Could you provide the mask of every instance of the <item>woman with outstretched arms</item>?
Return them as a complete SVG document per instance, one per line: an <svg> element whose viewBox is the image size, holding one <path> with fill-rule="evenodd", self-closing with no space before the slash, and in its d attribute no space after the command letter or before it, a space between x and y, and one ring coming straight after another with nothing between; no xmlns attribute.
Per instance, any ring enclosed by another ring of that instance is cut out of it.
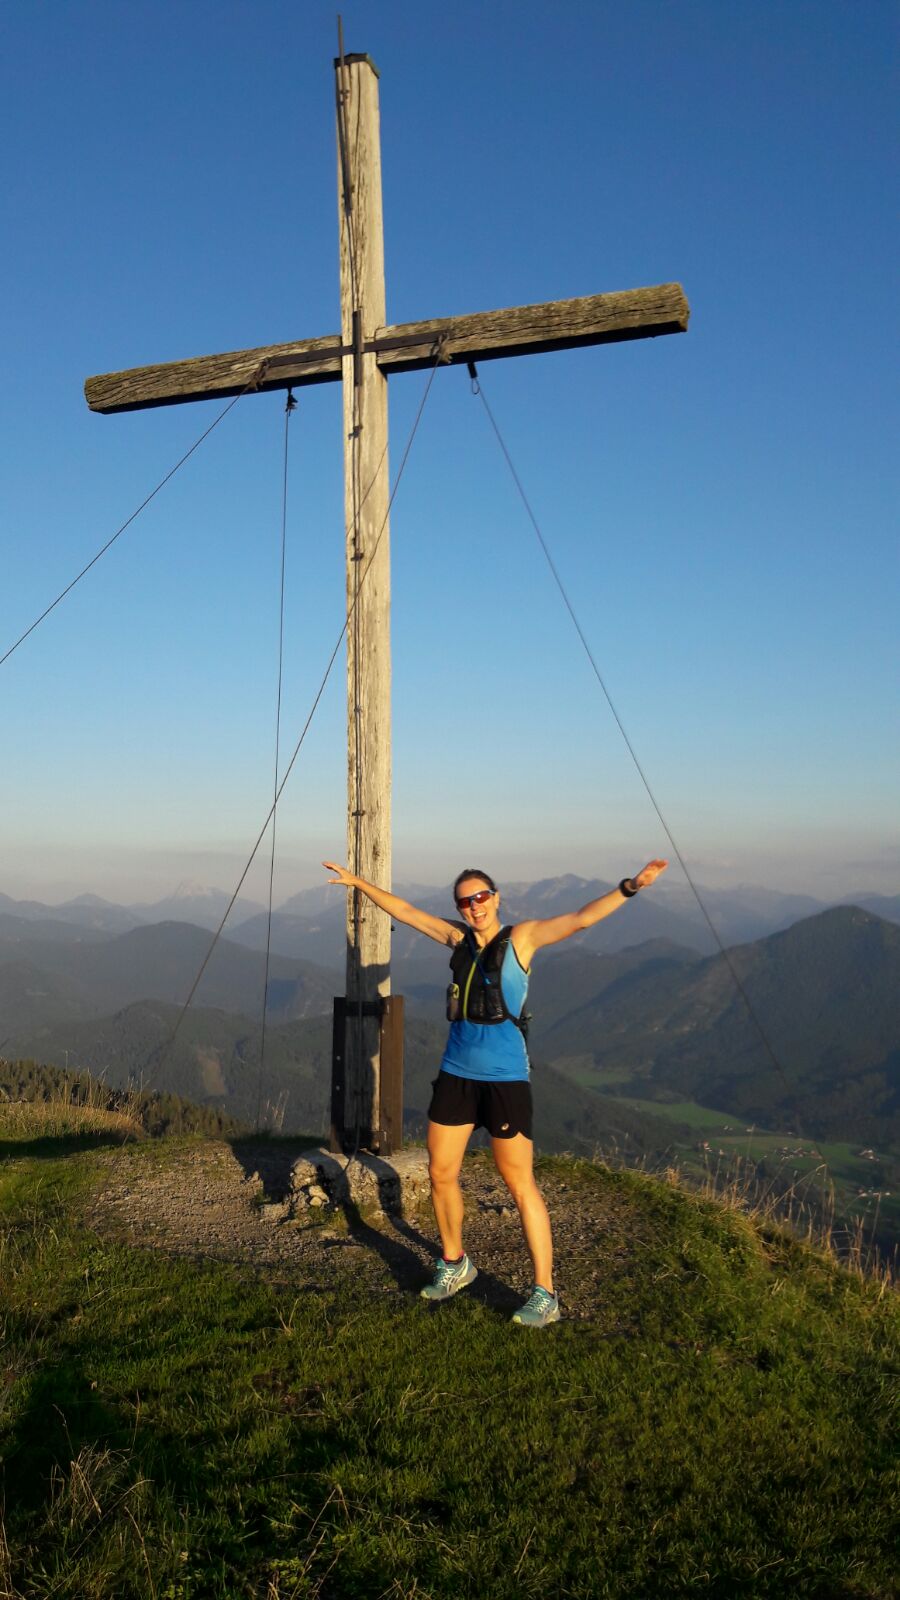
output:
<svg viewBox="0 0 900 1600"><path fill-rule="evenodd" d="M432 1200L443 1249L431 1282L421 1291L424 1298L442 1302L473 1282L478 1273L462 1247L463 1199L458 1179L466 1146L475 1128L484 1125L490 1137L494 1161L516 1205L533 1266L534 1291L513 1317L513 1322L539 1328L560 1320L559 1302L553 1286L552 1238L548 1214L533 1174L532 1107L529 1065L523 1016L532 959L537 952L592 927L656 881L668 862L654 859L633 878L571 913L504 926L500 919L500 893L491 875L478 868L464 868L453 885L453 897L460 920L450 921L423 910L327 861L333 884L359 890L391 918L450 948L453 980L448 991L449 1036L428 1113L428 1150Z"/></svg>

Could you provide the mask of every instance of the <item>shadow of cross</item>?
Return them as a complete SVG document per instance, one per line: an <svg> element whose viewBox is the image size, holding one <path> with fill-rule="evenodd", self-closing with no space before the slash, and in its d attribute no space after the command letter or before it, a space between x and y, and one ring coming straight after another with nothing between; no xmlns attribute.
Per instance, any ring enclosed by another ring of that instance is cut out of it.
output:
<svg viewBox="0 0 900 1600"><path fill-rule="evenodd" d="M474 362L686 332L690 309L680 285L675 283L396 325L386 324L382 213L378 70L367 54L344 54L342 45L335 72L339 167L338 173L341 333L100 375L86 379L85 394L91 410L108 413L340 381L343 388L343 413L347 582L348 720L347 858L352 874L387 888L391 881L391 782L389 490L387 376L465 362L474 375ZM348 897L347 1005L370 1004L389 994L390 920L373 909L361 916L357 892ZM368 1036L360 1053L350 1037L346 1065L348 1097L357 1107L364 1098L369 1110L354 1117L375 1148L385 1148L379 1051Z"/></svg>

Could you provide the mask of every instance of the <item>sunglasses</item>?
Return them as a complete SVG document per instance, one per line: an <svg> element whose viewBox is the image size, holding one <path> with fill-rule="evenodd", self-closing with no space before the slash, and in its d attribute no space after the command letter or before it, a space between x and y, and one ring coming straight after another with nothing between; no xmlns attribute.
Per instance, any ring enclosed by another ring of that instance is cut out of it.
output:
<svg viewBox="0 0 900 1600"><path fill-rule="evenodd" d="M455 903L458 910L462 911L474 905L482 905L494 895L497 891L493 890L484 889L471 895L464 896L457 898Z"/></svg>

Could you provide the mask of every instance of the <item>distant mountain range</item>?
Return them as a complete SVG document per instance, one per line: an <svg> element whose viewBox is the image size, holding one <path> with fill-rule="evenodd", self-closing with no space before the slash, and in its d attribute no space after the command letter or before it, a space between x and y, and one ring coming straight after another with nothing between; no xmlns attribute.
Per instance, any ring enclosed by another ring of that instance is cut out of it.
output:
<svg viewBox="0 0 900 1600"><path fill-rule="evenodd" d="M141 926L174 921L217 930L231 897L224 891L185 881L161 901L120 906L89 893L55 906L31 900L18 901L0 893L0 929L13 936L16 922L28 922L40 938L47 924L56 926L50 937L62 937L61 925L78 930L80 934L113 935ZM900 897L863 894L833 902L752 886L723 890L700 887L701 898L725 946L762 938L836 905L855 905L885 920L900 923ZM614 951L662 937L706 955L717 948L707 923L689 887L667 877L619 915L601 923L578 941L595 950ZM346 895L325 883L302 891L281 904L273 913L271 949L280 955L311 960L327 966L343 964ZM570 874L530 883L515 882L502 886L504 920L553 915L576 907L612 888L611 884ZM265 949L268 918L264 907L239 897L225 927L229 940L256 949ZM416 884L400 885L395 892L434 913L452 917L449 889ZM395 939L395 954L408 956L422 944L418 936L398 926Z"/></svg>
<svg viewBox="0 0 900 1600"><path fill-rule="evenodd" d="M15 1040L25 1031L34 1039L41 1026L96 1017L144 999L183 1005L212 945L210 932L179 921L135 928L116 936L99 939L93 931L80 941L10 933L8 925L0 925L0 1049L4 1039ZM196 990L196 1004L261 1016L265 973L265 955L219 939ZM269 965L269 1015L280 1021L329 1011L339 977L311 962L272 956Z"/></svg>
<svg viewBox="0 0 900 1600"><path fill-rule="evenodd" d="M783 922L785 926L730 946L730 962L755 1014L754 1022L722 954L708 955L682 891L663 894L662 884L586 934L540 956L531 986L531 1053L553 1085L551 1123L572 1148L584 1148L612 1118L632 1145L657 1147L666 1127L657 1108L688 1100L777 1129L797 1121L816 1137L851 1138L884 1146L900 1140L900 897L876 899L891 919L861 907L836 907L795 918L809 902L767 891L730 891L709 901L722 926ZM136 923L137 908L118 908L86 895L57 908L0 897L0 1053L111 1073L115 1083L164 1071L163 1087L245 1117L259 1090L246 1088L256 1069L265 967L260 915L254 911L215 945L172 1053L162 1047L211 949L210 929L182 920ZM275 1099L287 1095L292 1123L324 1115L329 1074L332 996L343 992L344 894L324 886L295 896L274 918L277 937L270 960L266 1074ZM421 1117L442 1046L447 953L401 927L395 939L394 988L407 996L409 1118ZM508 886L503 913L513 921L579 905L609 886L571 877ZM202 899L214 922L221 902L186 886L174 897L181 907ZM445 893L416 886L409 896L430 909L446 913ZM617 1074L633 1106L627 1110L603 1096Z"/></svg>
<svg viewBox="0 0 900 1600"><path fill-rule="evenodd" d="M173 894L158 902L132 905L127 909L138 921L146 923L165 921L182 921L213 930L218 928L231 900L231 895L219 889L205 887L193 881L179 883ZM265 908L258 903L239 897L230 915L231 922L236 924L262 913Z"/></svg>
<svg viewBox="0 0 900 1600"><path fill-rule="evenodd" d="M776 935L729 951L731 966L753 1010L753 1017L722 957L686 962L663 952L653 968L636 965L593 994L583 980L584 1003L550 1017L536 1032L536 1044L553 1059L592 1053L597 1072L619 1070L629 1077L629 1094L663 1102L693 1100L770 1127L800 1125L807 1133L886 1146L900 1141L900 927L854 908L834 908Z"/></svg>
<svg viewBox="0 0 900 1600"><path fill-rule="evenodd" d="M613 952L655 939L666 939L705 955L719 948L702 911L688 886L663 879L647 894L569 943L596 951ZM700 889L701 898L720 939L726 946L761 938L826 909L828 904L806 896L750 887L731 890ZM329 965L343 959L345 896L328 885L300 892L273 912L271 947L280 954L324 961ZM568 875L531 883L510 883L502 887L502 920L512 922L573 910L615 887L605 881ZM436 915L454 916L449 890L414 885L397 887L397 893ZM229 937L253 948L265 948L268 916L256 915L229 925ZM860 896L847 901L885 919L900 922L900 895L892 897ZM394 931L394 955L403 961L421 950L422 938L399 924Z"/></svg>
<svg viewBox="0 0 900 1600"><path fill-rule="evenodd" d="M157 902L124 906L113 903L91 894L85 894L53 907L33 900L17 901L0 893L0 917L8 917L39 925L49 922L110 935L127 931L138 926L170 921L185 922L212 930L217 929L232 897L222 890L205 888L195 883L181 883L171 895ZM231 915L236 922L257 916L264 908L250 900L239 898Z"/></svg>

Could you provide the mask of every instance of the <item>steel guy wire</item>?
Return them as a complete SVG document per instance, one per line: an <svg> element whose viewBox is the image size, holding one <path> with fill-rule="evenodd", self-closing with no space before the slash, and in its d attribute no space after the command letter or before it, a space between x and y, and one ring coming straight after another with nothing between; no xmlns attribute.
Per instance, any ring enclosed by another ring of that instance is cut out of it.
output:
<svg viewBox="0 0 900 1600"><path fill-rule="evenodd" d="M468 363L473 395L480 399L552 575L593 671L647 794L737 990L756 1029L767 1055L784 1083L795 1116L797 1135L801 1132L795 1094L725 946L712 920L675 838L659 804L602 675L527 495L520 477L485 394L482 382L473 363Z"/></svg>
<svg viewBox="0 0 900 1600"><path fill-rule="evenodd" d="M339 651L351 622L357 599L349 607L291 757L280 780L272 803L200 967L167 1041L159 1050L151 1053L147 1063L155 1059L158 1067L171 1049L252 865L293 769L323 695ZM402 454L400 464L389 498L386 512L360 579L360 591L372 566L383 536L431 390L442 353L437 349L427 383Z"/></svg>
<svg viewBox="0 0 900 1600"><path fill-rule="evenodd" d="M260 375L255 374L253 380L237 395L232 398L220 413L184 454L94 556L6 651L0 659L0 668L97 563L209 436L239 400L257 384Z"/></svg>
<svg viewBox="0 0 900 1600"><path fill-rule="evenodd" d="M262 1097L268 1009L276 835L283 673L287 509L288 492L289 432L290 418L297 405L293 391L289 389L285 407L281 530L279 610L275 731L274 748L274 799L271 824L271 845L268 888L267 921L259 1070L256 1115L256 1131L259 1132Z"/></svg>

